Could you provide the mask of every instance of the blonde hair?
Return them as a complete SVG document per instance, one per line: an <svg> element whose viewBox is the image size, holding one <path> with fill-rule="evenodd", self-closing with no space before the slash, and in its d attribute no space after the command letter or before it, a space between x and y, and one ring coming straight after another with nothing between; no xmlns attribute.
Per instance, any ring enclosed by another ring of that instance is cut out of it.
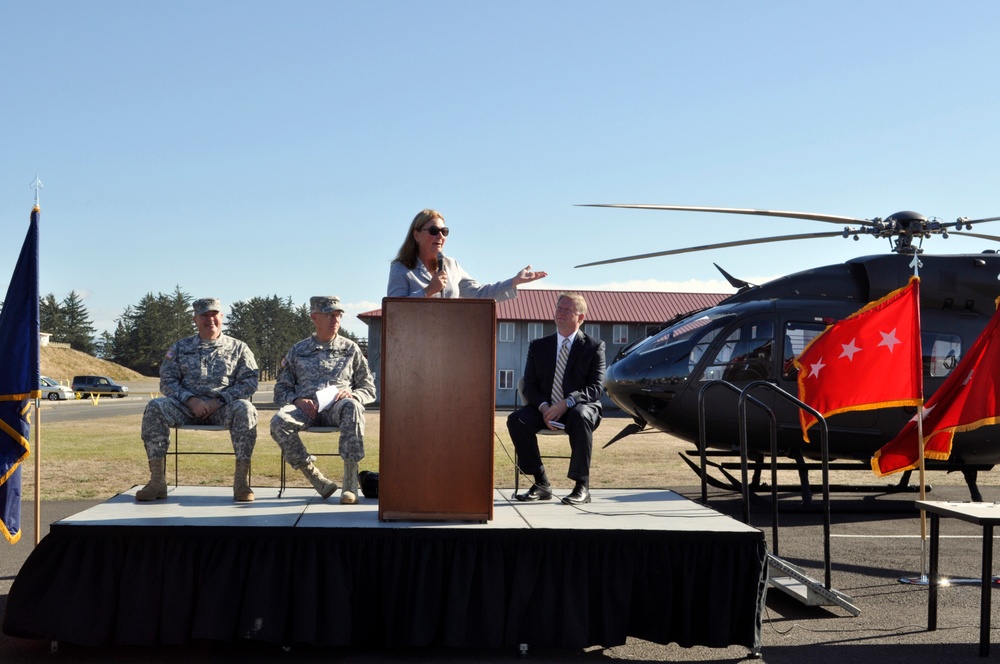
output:
<svg viewBox="0 0 1000 664"><path fill-rule="evenodd" d="M587 315L587 304L584 298L581 294L574 292L561 292L557 298L557 302L564 298L573 302L578 314Z"/></svg>
<svg viewBox="0 0 1000 664"><path fill-rule="evenodd" d="M396 258L391 262L399 262L409 269L414 269L417 264L419 248L414 237L414 231L421 230L426 224L435 219L439 219L444 223L444 218L438 211L431 209L424 209L415 216L409 227L403 243L398 252Z"/></svg>

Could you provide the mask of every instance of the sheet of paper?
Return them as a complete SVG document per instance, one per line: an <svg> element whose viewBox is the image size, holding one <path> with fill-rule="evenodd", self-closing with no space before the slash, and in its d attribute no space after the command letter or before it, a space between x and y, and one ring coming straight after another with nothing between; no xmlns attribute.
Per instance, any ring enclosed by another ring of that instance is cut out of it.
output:
<svg viewBox="0 0 1000 664"><path fill-rule="evenodd" d="M318 405L318 411L321 412L327 409L331 404L335 402L337 394L339 391L338 387L332 385L321 389L316 394L316 398Z"/></svg>

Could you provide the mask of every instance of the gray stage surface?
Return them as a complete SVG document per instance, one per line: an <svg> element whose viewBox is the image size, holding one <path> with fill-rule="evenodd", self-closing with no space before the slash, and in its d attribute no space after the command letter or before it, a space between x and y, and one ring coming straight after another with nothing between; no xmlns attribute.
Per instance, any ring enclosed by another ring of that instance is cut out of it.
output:
<svg viewBox="0 0 1000 664"><path fill-rule="evenodd" d="M758 530L709 507L702 506L671 490L594 489L592 503L579 506L564 505L557 499L528 503L510 500L510 491L494 490L494 519L483 523L467 521L378 521L378 502L362 499L357 505L341 506L336 496L326 501L310 488L287 488L281 498L270 496L271 490L258 488L256 501L234 504L231 488L179 486L170 488L168 498L150 503L135 502L136 487L105 502L60 520L57 524L74 526L245 527L407 529L469 529L483 531L502 529L628 530L634 531L744 533Z"/></svg>

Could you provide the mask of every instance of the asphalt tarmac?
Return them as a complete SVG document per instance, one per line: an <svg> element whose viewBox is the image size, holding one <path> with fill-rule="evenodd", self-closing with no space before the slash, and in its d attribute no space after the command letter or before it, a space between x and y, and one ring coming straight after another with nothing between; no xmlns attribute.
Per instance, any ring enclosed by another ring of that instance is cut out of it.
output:
<svg viewBox="0 0 1000 664"><path fill-rule="evenodd" d="M927 632L927 585L900 581L917 580L926 568L926 550L921 537L921 520L912 506L915 494L878 495L850 493L834 494L831 533L832 587L848 596L862 612L856 617L838 606L807 607L770 588L763 620L761 657L751 660L771 664L854 662L886 664L985 661L978 655L980 587L977 583L959 583L940 590L937 631ZM51 643L13 638L0 634L0 662L7 664L42 661L63 662L278 662L299 663L346 661L362 664L381 662L506 662L518 659L519 653L510 649L497 650L309 648L283 649L269 644L196 642L183 647L149 648L88 648L61 643L54 654ZM626 645L607 649L596 646L582 650L533 649L526 659L541 662L735 662L747 659L746 648L685 648L630 639ZM778 553L822 582L824 576L822 514L802 508L798 497L789 495L780 500ZM975 579L981 575L982 528L952 519L941 520L941 573L959 579ZM24 504L22 540L16 545L0 544L0 612L5 610L10 585L34 544L34 517L30 501ZM48 532L48 524L95 505L88 501L55 501L42 503L42 535ZM740 519L744 510L738 495L712 490L709 506ZM770 506L754 503L750 521L765 532L773 551ZM929 500L968 500L965 486L940 486L926 495ZM983 485L984 500L1000 502L1000 487ZM992 604L993 639L1000 623L1000 598ZM700 496L698 487L671 487L691 499ZM1000 660L1000 643L995 643L990 655Z"/></svg>

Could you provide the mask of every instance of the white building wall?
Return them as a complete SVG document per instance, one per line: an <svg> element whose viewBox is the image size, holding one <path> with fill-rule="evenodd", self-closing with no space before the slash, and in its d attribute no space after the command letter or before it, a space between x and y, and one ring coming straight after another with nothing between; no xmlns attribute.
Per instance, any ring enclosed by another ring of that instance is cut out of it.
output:
<svg viewBox="0 0 1000 664"><path fill-rule="evenodd" d="M514 342L502 342L498 340L496 347L496 368L498 375L494 376L494 382L496 386L495 403L497 408L506 409L521 406L515 387L523 376L529 343L527 321L516 321L515 326ZM382 318L371 318L369 323L368 336L368 362L375 377L376 389L376 403L380 403L381 347ZM609 365L624 346L610 343L612 327L611 323L601 323L600 334L606 345L606 361ZM499 372L505 370L513 370L513 389L500 389L499 384ZM629 324L629 344L644 337L646 325ZM556 331L554 322L545 322L543 337L552 334ZM606 396L603 400L605 407L613 407L613 403Z"/></svg>

